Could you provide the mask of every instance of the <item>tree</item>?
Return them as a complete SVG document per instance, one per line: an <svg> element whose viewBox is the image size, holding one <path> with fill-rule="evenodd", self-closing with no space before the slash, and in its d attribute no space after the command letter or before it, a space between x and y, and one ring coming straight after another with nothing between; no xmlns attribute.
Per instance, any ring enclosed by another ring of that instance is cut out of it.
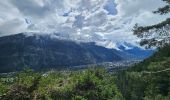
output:
<svg viewBox="0 0 170 100"><path fill-rule="evenodd" d="M167 18L166 20L155 25L147 26L140 26L137 24L135 25L133 29L134 35L135 35L140 38L141 38L140 44L141 46L145 46L147 48L154 47L152 46L161 47L165 45L165 44L169 44L170 42L170 18ZM152 13L163 15L170 13L170 0L162 0L168 4L163 7L159 8L155 11Z"/></svg>

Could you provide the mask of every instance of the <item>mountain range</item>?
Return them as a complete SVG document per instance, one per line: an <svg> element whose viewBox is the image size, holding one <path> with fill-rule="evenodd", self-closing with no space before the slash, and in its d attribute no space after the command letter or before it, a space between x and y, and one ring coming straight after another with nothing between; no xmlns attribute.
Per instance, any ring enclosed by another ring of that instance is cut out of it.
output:
<svg viewBox="0 0 170 100"><path fill-rule="evenodd" d="M95 42L89 41L82 42L84 41L74 41L70 39L66 38L62 38L53 34L56 36L52 36L48 34L44 34L42 35L38 34L34 34L28 35L25 33L21 33L17 34L8 36L0 37L0 71L1 73L15 71L19 71L26 67L29 67L35 70L40 70L44 69L55 68L59 69L66 68L72 66L84 65L88 64L92 64L104 62L111 62L127 60L139 59L143 59L150 56L154 51L152 50L145 50L139 47L126 42L120 43L115 43L110 41L102 40Z"/></svg>

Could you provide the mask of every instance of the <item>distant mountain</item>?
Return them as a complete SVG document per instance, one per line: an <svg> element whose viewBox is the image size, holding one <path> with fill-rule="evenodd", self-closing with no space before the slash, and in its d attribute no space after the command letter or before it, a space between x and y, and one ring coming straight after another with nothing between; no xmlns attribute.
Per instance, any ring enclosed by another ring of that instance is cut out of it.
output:
<svg viewBox="0 0 170 100"><path fill-rule="evenodd" d="M0 72L5 72L16 71L21 70L26 67L30 67L33 69L38 70L42 69L55 68L60 69L67 67L83 65L89 64L93 64L105 62L111 62L127 60L136 60L143 59L151 55L153 51L147 50L142 49L136 46L132 45L128 43L114 43L110 41L96 39L96 41L94 42L90 42L74 41L70 39L61 37L55 35L47 34L33 34L19 33L21 34L12 35L8 36L0 37Z"/></svg>
<svg viewBox="0 0 170 100"><path fill-rule="evenodd" d="M130 57L137 59L144 59L149 57L156 51L154 50L150 49L152 50L147 50L137 46L131 44L126 42L122 42L124 43L117 43L117 47L119 50L124 52L126 56L127 54L127 57L124 56L125 58L130 59Z"/></svg>
<svg viewBox="0 0 170 100"><path fill-rule="evenodd" d="M62 68L65 66L74 66L88 64L103 62L110 62L123 60L123 58L119 55L119 51L118 51L114 49L108 49L104 47L95 45L95 43L89 43L75 42L68 40L64 40L56 38L54 38L49 35L32 35L28 36L24 34L20 33L21 34L12 35L10 36L0 37L0 72L8 72L12 71L21 70L25 67L30 67L36 70L44 69L49 68Z"/></svg>
<svg viewBox="0 0 170 100"><path fill-rule="evenodd" d="M110 49L114 49L118 51L120 53L117 55L121 56L124 60L141 60L147 58L153 54L155 50L147 50L140 47L132 44L130 43L125 42L121 42L113 43L115 42L104 40L106 41L98 41L97 40L96 45L105 47L106 48Z"/></svg>
<svg viewBox="0 0 170 100"><path fill-rule="evenodd" d="M95 34L85 34L77 35L79 34L74 35L76 34L60 33L54 33L49 35L51 35L51 37L54 37L61 40L69 40L73 41L89 43L90 42L94 42L97 46L101 46L106 48L109 49L113 49L118 51L119 53L117 54L123 58L124 59L129 60L136 59L140 59L138 60L144 59L152 55L155 50L146 50L136 45L126 42L114 42L110 40L105 39L101 36L97 34L93 33Z"/></svg>

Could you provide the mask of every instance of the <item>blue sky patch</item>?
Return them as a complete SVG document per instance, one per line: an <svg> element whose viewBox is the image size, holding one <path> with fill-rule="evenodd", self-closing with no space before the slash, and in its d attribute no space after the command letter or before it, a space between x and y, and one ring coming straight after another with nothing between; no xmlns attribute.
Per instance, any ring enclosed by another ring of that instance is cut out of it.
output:
<svg viewBox="0 0 170 100"><path fill-rule="evenodd" d="M104 9L108 11L109 14L113 15L117 14L116 5L114 2L114 0L108 0L107 4L104 6Z"/></svg>

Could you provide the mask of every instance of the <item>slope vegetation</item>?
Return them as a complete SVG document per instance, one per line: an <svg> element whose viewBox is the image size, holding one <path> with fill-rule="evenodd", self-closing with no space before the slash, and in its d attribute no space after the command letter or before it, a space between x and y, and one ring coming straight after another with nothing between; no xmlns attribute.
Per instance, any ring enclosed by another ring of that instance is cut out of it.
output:
<svg viewBox="0 0 170 100"><path fill-rule="evenodd" d="M122 93L127 100L169 100L170 96L170 46L168 45L167 45L164 47L159 49L153 56L134 66L126 71L119 73L118 78L118 83L119 87L122 92Z"/></svg>

